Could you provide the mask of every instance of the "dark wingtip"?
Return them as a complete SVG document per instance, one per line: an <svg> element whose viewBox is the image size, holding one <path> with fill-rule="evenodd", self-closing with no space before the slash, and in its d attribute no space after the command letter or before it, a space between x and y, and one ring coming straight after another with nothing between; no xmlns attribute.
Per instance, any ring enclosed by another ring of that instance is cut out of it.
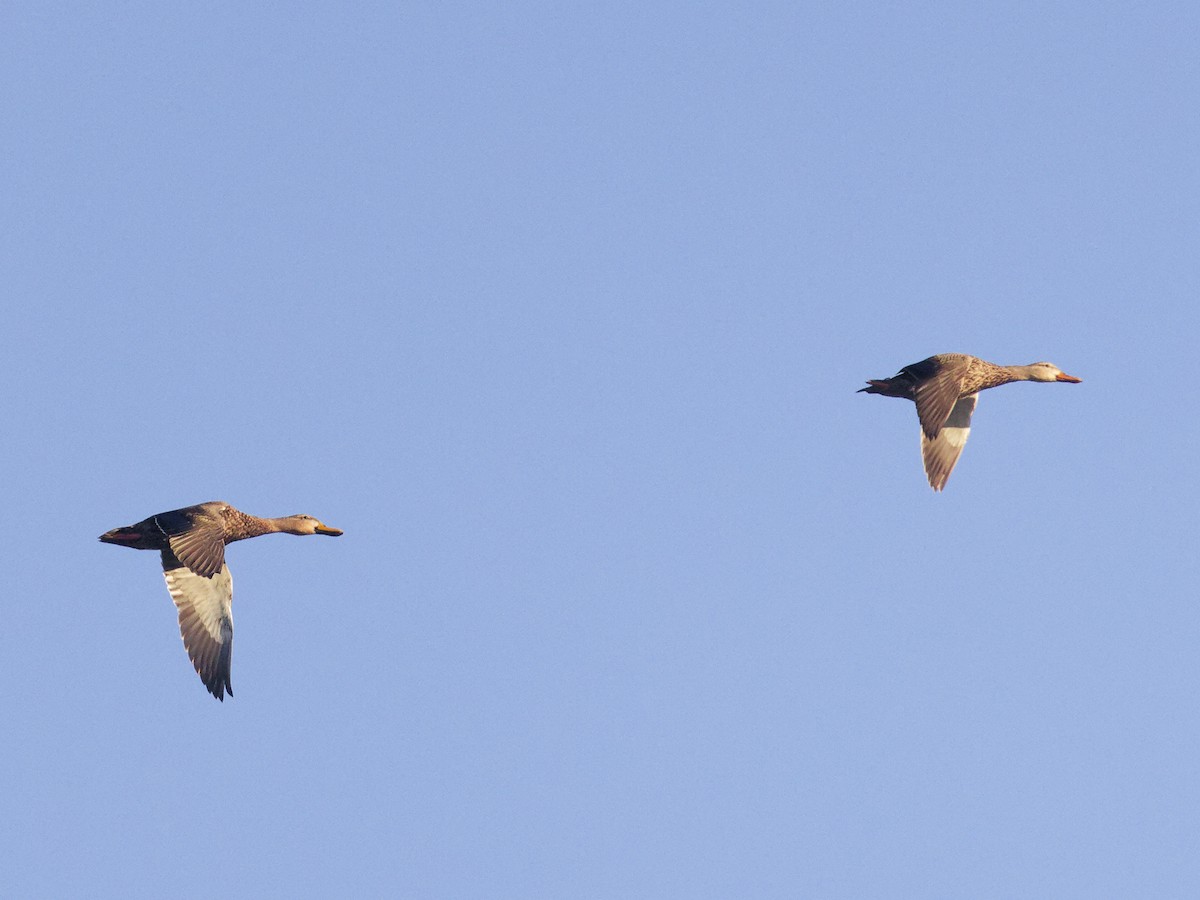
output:
<svg viewBox="0 0 1200 900"><path fill-rule="evenodd" d="M211 686L206 684L207 688L211 694L223 703L226 693L232 698L233 692L230 679L226 678L223 684L219 681L215 681Z"/></svg>

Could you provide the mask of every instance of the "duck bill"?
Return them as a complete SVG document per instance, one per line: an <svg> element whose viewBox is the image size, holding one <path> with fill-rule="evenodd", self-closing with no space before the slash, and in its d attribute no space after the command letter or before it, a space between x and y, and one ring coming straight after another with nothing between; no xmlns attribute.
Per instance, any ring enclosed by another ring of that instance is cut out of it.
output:
<svg viewBox="0 0 1200 900"><path fill-rule="evenodd" d="M324 525L316 526L315 533L318 534L332 536L341 536L344 531Z"/></svg>
<svg viewBox="0 0 1200 900"><path fill-rule="evenodd" d="M1056 376L1056 380L1060 382L1075 383L1081 383L1082 379L1064 373L1060 373Z"/></svg>

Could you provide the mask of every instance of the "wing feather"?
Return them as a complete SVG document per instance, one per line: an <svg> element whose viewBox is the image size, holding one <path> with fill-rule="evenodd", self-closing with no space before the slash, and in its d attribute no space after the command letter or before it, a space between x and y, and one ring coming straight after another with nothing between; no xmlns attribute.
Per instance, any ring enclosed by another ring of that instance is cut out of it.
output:
<svg viewBox="0 0 1200 900"><path fill-rule="evenodd" d="M924 435L931 440L937 437L939 430L946 422L959 399L962 388L962 372L958 367L939 365L936 370L918 382L914 392L914 399Z"/></svg>
<svg viewBox="0 0 1200 900"><path fill-rule="evenodd" d="M217 575L224 565L224 533L216 522L199 522L184 532L169 535L168 541L172 552L177 559L196 574L206 578Z"/></svg>
<svg viewBox="0 0 1200 900"><path fill-rule="evenodd" d="M233 694L230 680L233 627L231 604L232 598L232 578L227 566L222 563L218 571L211 577L200 576L168 550L163 550L162 561L167 587L178 610L181 635L188 655L206 687L218 700L223 700L225 692Z"/></svg>
<svg viewBox="0 0 1200 900"><path fill-rule="evenodd" d="M930 484L936 492L943 489L959 458L969 435L971 418L977 403L978 394L972 394L960 399L953 407L944 423L932 439L922 429L921 442L924 467Z"/></svg>

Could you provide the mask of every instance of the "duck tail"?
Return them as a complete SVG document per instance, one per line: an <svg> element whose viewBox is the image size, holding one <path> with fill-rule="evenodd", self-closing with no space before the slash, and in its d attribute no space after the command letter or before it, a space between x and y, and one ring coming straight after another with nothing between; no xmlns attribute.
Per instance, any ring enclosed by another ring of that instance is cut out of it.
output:
<svg viewBox="0 0 1200 900"><path fill-rule="evenodd" d="M867 380L867 387L862 388L855 392L865 392L871 394L881 394L891 396L898 396L896 389L890 380Z"/></svg>
<svg viewBox="0 0 1200 900"><path fill-rule="evenodd" d="M98 539L103 542L138 548L144 537L143 532L135 526L127 526L113 529L103 534Z"/></svg>

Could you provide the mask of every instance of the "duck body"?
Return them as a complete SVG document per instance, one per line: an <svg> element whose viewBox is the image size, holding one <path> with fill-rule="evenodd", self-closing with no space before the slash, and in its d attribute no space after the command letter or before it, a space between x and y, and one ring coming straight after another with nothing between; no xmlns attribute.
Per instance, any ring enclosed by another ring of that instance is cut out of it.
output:
<svg viewBox="0 0 1200 900"><path fill-rule="evenodd" d="M100 541L138 549L159 551L167 587L179 612L179 623L186 650L207 689L222 702L227 691L232 697L230 678L233 627L231 610L232 579L224 559L225 544L269 533L341 535L343 531L327 526L307 514L268 519L248 515L219 500L157 514L133 525L115 528L100 536Z"/></svg>
<svg viewBox="0 0 1200 900"><path fill-rule="evenodd" d="M1079 383L1081 379L1068 375L1051 363L1039 362L1024 366L1002 366L970 355L949 353L935 355L903 368L892 378L871 380L858 391L911 400L915 403L921 427L922 454L928 481L936 492L943 489L965 445L980 391L1017 381L1060 382Z"/></svg>

